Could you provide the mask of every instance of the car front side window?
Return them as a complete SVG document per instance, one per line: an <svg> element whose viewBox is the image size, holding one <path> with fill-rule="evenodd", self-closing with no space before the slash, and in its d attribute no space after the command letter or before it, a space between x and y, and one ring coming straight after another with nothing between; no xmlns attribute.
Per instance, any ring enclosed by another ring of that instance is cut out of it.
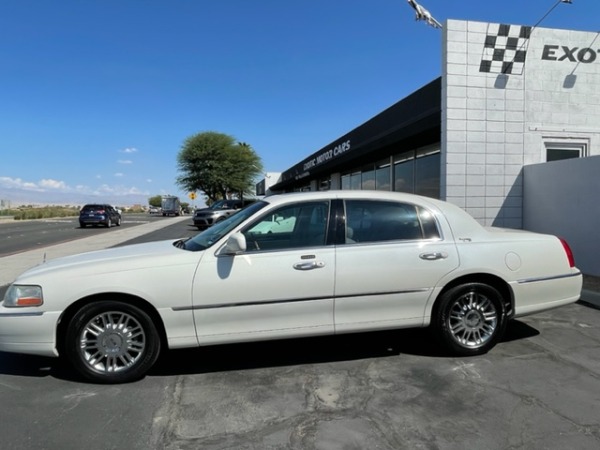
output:
<svg viewBox="0 0 600 450"><path fill-rule="evenodd" d="M247 241L247 251L267 251L320 246L325 245L329 213L329 201L320 201L318 202L307 202L283 206L268 213L242 231Z"/></svg>

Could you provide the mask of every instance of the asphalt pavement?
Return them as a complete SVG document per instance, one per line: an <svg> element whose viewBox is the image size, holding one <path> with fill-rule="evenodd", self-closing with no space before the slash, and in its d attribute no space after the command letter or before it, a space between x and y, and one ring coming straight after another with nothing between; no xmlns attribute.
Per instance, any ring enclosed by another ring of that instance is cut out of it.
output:
<svg viewBox="0 0 600 450"><path fill-rule="evenodd" d="M120 228L114 227L106 232L84 238L58 244L38 248L0 258L0 286L9 285L21 273L30 268L40 264L44 261L74 254L93 251L111 247L174 224L181 221L191 221L190 216L181 216L126 228Z"/></svg>

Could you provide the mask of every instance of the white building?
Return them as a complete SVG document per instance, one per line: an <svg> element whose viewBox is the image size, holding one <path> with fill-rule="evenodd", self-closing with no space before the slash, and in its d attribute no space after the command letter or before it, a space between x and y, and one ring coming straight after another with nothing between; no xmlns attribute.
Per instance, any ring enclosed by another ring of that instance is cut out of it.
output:
<svg viewBox="0 0 600 450"><path fill-rule="evenodd" d="M442 87L442 120L441 197L466 209L484 224L521 228L523 216L523 167L528 164L600 154L600 40L595 33L474 22L448 21L444 29L444 45Z"/></svg>

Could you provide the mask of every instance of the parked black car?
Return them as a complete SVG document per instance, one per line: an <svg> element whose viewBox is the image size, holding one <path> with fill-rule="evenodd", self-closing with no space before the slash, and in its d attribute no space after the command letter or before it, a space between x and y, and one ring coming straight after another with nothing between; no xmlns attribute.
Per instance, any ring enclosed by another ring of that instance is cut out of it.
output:
<svg viewBox="0 0 600 450"><path fill-rule="evenodd" d="M120 226L121 224L121 213L109 204L87 204L80 210L79 219L80 228L84 228L88 225L98 226L99 225L103 225L109 228L113 225Z"/></svg>

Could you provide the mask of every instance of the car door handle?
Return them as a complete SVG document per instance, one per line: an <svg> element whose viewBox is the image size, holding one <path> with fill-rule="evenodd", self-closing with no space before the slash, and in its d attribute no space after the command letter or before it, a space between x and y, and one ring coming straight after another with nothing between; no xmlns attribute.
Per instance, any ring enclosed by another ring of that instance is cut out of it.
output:
<svg viewBox="0 0 600 450"><path fill-rule="evenodd" d="M325 267L325 263L321 261L312 261L308 262L304 262L293 264L293 268L297 270L311 270Z"/></svg>
<svg viewBox="0 0 600 450"><path fill-rule="evenodd" d="M424 260L435 260L444 259L448 257L448 254L444 252L434 252L430 253L424 253L419 255L420 258Z"/></svg>

